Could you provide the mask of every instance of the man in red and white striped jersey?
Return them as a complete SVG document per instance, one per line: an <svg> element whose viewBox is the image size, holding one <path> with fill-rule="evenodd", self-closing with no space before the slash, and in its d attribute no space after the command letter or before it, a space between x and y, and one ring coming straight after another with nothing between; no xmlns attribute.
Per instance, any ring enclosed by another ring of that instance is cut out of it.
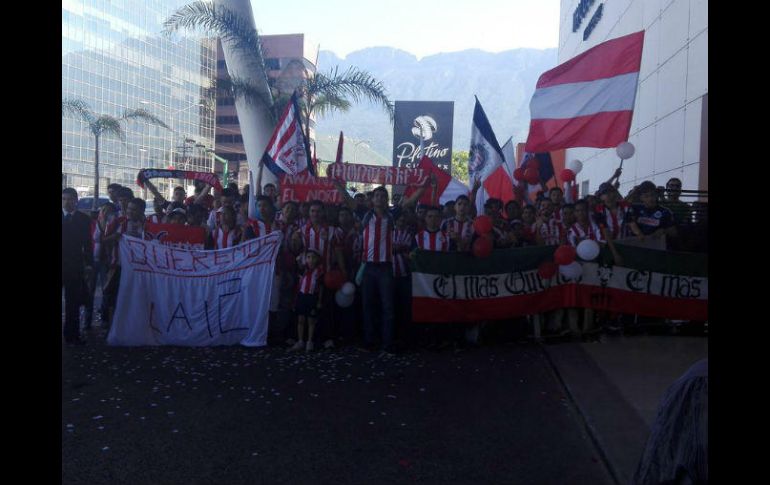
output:
<svg viewBox="0 0 770 485"><path fill-rule="evenodd" d="M606 220L606 229L613 240L621 239L628 236L629 230L627 226L632 220L632 209L631 204L621 199L620 195L612 184L606 182L601 184L597 193L603 203L597 204L594 210L599 215L602 220Z"/></svg>
<svg viewBox="0 0 770 485"><path fill-rule="evenodd" d="M450 250L450 239L445 232L439 228L441 213L441 209L437 207L430 207L426 210L425 217L425 228L417 233L415 237L415 247L423 250L445 252Z"/></svg>
<svg viewBox="0 0 770 485"><path fill-rule="evenodd" d="M470 216L470 202L468 197L464 195L459 195L456 200L454 207L455 215L454 217L443 221L440 227L441 230L446 233L450 240L450 249L454 251L465 251L469 250L474 231L473 228L473 220Z"/></svg>
<svg viewBox="0 0 770 485"><path fill-rule="evenodd" d="M594 240L598 242L603 242L603 238L599 227L589 217L587 202L583 198L574 204L574 212L576 220L570 227L567 234L567 240L569 244L576 247L580 242L587 239Z"/></svg>
<svg viewBox="0 0 770 485"><path fill-rule="evenodd" d="M399 207L388 208L389 194L383 185L372 191L372 210L365 215L362 221L362 262L366 263L364 271L362 287L362 297L364 313L364 345L370 349L375 343L375 330L378 316L375 311L379 303L381 311L381 348L384 353L392 352L394 328L394 282L392 261L393 257L393 239L396 220L401 212L401 207L413 206L427 188L422 186L408 198L403 198ZM356 204L345 188L344 184L340 182L335 185L350 209L355 208ZM435 180L431 179L431 183L436 184Z"/></svg>
<svg viewBox="0 0 770 485"><path fill-rule="evenodd" d="M558 187L552 187L548 192L548 198L551 200L553 208L553 218L559 223L563 225L562 216L562 208L564 204L564 193L562 189Z"/></svg>
<svg viewBox="0 0 770 485"><path fill-rule="evenodd" d="M550 199L544 199L540 201L540 213L535 224L536 234L539 244L552 245L558 245L562 244L566 236L566 232L562 224L553 218L553 205Z"/></svg>
<svg viewBox="0 0 770 485"><path fill-rule="evenodd" d="M244 240L252 239L264 236L276 231L282 231L283 224L275 219L276 211L272 201L268 196L262 195L257 197L257 206L260 217L257 219L248 218L244 227Z"/></svg>
<svg viewBox="0 0 770 485"><path fill-rule="evenodd" d="M310 202L309 213L309 220L298 232L304 250L312 250L318 252L321 256L321 261L324 271L327 272L335 266L344 272L342 273L347 273L344 262L344 255L342 249L342 233L340 229L330 225L323 221L324 207L323 202L317 201Z"/></svg>
<svg viewBox="0 0 770 485"><path fill-rule="evenodd" d="M220 221L216 229L212 232L213 246L216 250L228 248L240 244L243 234L243 230L237 223L236 212L232 206L227 206L222 208Z"/></svg>

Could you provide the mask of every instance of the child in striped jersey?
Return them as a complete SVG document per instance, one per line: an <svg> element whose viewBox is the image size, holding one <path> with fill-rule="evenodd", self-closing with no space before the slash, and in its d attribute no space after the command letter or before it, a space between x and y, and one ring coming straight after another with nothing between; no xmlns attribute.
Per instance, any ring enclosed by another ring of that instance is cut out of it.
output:
<svg viewBox="0 0 770 485"><path fill-rule="evenodd" d="M323 290L322 279L324 274L320 254L313 250L306 250L303 255L304 271L300 281L295 307L295 313L297 317L297 328L298 340L289 350L296 351L301 350L312 351L314 347L314 334L319 311L322 307L322 294ZM304 340L306 323L307 325L307 341Z"/></svg>

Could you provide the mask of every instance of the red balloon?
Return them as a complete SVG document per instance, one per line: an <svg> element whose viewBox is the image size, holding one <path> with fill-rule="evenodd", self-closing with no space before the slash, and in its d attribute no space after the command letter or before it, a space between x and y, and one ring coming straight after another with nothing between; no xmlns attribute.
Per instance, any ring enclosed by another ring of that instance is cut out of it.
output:
<svg viewBox="0 0 770 485"><path fill-rule="evenodd" d="M480 235L484 235L490 233L492 230L492 222L490 217L485 215L480 215L474 220L473 227L476 233Z"/></svg>
<svg viewBox="0 0 770 485"><path fill-rule="evenodd" d="M568 265L575 261L576 255L576 248L570 245L562 245L557 248L554 254L554 262L559 265Z"/></svg>
<svg viewBox="0 0 770 485"><path fill-rule="evenodd" d="M575 180L576 174L570 169L565 169L561 171L561 179L566 182L571 182Z"/></svg>
<svg viewBox="0 0 770 485"><path fill-rule="evenodd" d="M341 288L344 284L346 279L344 273L337 269L327 272L324 276L324 285L328 288L333 290L337 290Z"/></svg>
<svg viewBox="0 0 770 485"><path fill-rule="evenodd" d="M532 169L538 170L540 166L540 161L536 158L531 158L527 163L527 168L534 168Z"/></svg>
<svg viewBox="0 0 770 485"><path fill-rule="evenodd" d="M522 168L518 168L514 170L513 175L514 179L521 182L525 180L525 174L524 176L525 170Z"/></svg>
<svg viewBox="0 0 770 485"><path fill-rule="evenodd" d="M544 279L550 279L555 275L558 270L558 265L553 262L547 261L540 264L538 270L538 274Z"/></svg>
<svg viewBox="0 0 770 485"><path fill-rule="evenodd" d="M539 183L540 181L539 170L531 168L527 168L524 173L524 177L528 184L533 185Z"/></svg>
<svg viewBox="0 0 770 485"><path fill-rule="evenodd" d="M472 250L475 257L480 258L484 258L488 257L491 253L493 249L493 243L491 237L487 236L483 236L476 239L473 244Z"/></svg>

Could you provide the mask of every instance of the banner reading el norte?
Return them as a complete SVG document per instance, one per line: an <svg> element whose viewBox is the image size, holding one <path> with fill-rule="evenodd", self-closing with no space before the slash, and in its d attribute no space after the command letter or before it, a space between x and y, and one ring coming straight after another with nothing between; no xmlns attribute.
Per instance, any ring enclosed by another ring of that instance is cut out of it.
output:
<svg viewBox="0 0 770 485"><path fill-rule="evenodd" d="M417 251L412 261L413 305L414 322L456 322L503 319L540 313L561 308L592 308L596 310L674 319L708 320L708 295L707 254L681 253L617 245L623 263L616 265L606 248L594 262L580 262L583 274L574 281L567 281L560 274L546 280L537 273L540 263L553 260L554 246L496 250L489 258L479 259L469 254Z"/></svg>

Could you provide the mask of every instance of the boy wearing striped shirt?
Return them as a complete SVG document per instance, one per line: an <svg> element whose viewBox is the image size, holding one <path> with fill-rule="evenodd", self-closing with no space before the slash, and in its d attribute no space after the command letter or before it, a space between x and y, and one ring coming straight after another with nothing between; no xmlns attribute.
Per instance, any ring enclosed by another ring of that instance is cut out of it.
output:
<svg viewBox="0 0 770 485"><path fill-rule="evenodd" d="M314 350L314 334L319 311L322 307L322 297L323 289L322 280L324 272L322 267L320 254L314 250L306 250L304 254L304 271L300 281L295 307L295 313L297 317L297 328L298 340L289 350L296 351L304 349L309 352ZM307 341L303 340L307 323Z"/></svg>
<svg viewBox="0 0 770 485"><path fill-rule="evenodd" d="M450 240L451 250L458 251L465 251L469 250L474 231L473 230L473 221L470 215L470 201L468 197L464 195L457 196L454 207L455 215L453 218L443 220L440 229L446 233Z"/></svg>
<svg viewBox="0 0 770 485"><path fill-rule="evenodd" d="M437 207L428 207L425 213L425 229L418 232L415 236L415 247L423 250L444 252L449 251L450 243L450 239L445 232L440 229L441 210Z"/></svg>

